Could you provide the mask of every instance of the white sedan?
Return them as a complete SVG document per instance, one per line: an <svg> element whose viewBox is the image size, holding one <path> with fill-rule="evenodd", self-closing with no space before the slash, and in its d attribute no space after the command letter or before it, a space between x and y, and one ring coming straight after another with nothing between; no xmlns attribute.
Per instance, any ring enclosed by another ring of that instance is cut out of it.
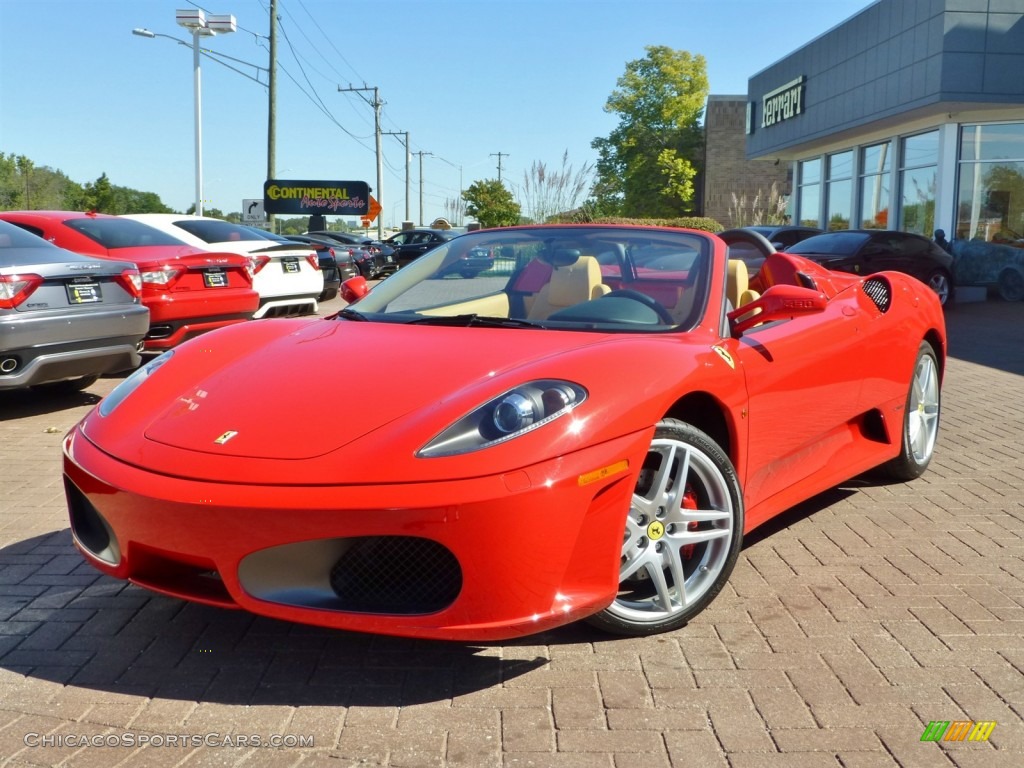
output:
<svg viewBox="0 0 1024 768"><path fill-rule="evenodd" d="M215 218L189 215L148 213L124 215L168 233L189 244L209 250L225 251L248 255L252 261L254 274L253 286L260 296L260 305L253 318L296 316L316 313L318 309L317 299L323 290L324 281L316 251L296 244L282 244L262 235L251 228Z"/></svg>

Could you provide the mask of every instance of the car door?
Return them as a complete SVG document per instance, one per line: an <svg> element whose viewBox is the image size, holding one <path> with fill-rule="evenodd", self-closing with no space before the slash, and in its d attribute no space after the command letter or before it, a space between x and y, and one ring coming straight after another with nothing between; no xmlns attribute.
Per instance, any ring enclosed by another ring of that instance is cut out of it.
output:
<svg viewBox="0 0 1024 768"><path fill-rule="evenodd" d="M852 299L839 296L831 299L823 312L799 316L747 330L739 339L727 339L726 346L744 372L748 391L748 462L744 486L749 503L764 501L814 474L827 471L840 452L851 443L850 426L861 412L862 360L852 353L863 318Z"/></svg>

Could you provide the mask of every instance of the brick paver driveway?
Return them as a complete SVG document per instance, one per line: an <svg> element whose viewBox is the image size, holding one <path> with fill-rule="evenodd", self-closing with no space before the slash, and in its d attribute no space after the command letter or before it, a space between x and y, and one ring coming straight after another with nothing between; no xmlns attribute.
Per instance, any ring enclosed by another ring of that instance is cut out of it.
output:
<svg viewBox="0 0 1024 768"><path fill-rule="evenodd" d="M973 766L1018 768L1024 764L1024 322L1024 304L959 305L948 314L951 343L940 443L930 471L913 484L877 485L861 478L801 505L750 538L727 590L700 618L679 632L643 639L611 639L579 625L514 643L463 645L363 636L281 623L161 597L98 575L71 548L59 473L61 437L118 379L105 379L80 396L56 400L32 394L0 394L0 759L11 765L278 766L698 766L769 767ZM931 721L995 722L987 741L921 741Z"/></svg>

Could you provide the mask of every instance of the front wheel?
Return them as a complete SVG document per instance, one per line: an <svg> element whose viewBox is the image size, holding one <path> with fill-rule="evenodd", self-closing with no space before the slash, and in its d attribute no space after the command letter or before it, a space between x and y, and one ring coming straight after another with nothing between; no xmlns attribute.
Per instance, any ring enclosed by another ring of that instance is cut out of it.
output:
<svg viewBox="0 0 1024 768"><path fill-rule="evenodd" d="M938 432L940 416L940 388L939 373L936 355L930 343L922 340L916 360L913 374L909 386L903 417L901 447L900 455L882 466L883 471L893 479L907 481L920 476L926 469L933 455Z"/></svg>
<svg viewBox="0 0 1024 768"><path fill-rule="evenodd" d="M621 553L619 592L610 606L587 620L602 629L619 635L642 636L680 628L706 607L722 589L732 571L741 548L743 528L743 501L739 482L729 458L709 436L690 425L670 418L658 423L648 454L640 473L626 521Z"/></svg>

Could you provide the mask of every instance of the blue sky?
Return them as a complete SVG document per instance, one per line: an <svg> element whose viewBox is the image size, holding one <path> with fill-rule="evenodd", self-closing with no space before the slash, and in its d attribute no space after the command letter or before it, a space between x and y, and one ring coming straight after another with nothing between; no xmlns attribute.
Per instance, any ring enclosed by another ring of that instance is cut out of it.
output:
<svg viewBox="0 0 1024 768"><path fill-rule="evenodd" d="M385 135L383 189L377 194L372 109L358 94L339 93L338 86L377 87L383 102L383 131L410 132L410 152L423 154L423 211L427 221L444 212L446 201L476 180L497 178L500 152L503 178L514 191L534 161L558 168L564 151L575 170L595 160L591 139L609 134L617 120L602 109L628 61L644 57L646 45L663 45L706 56L712 94L746 94L747 78L870 5L868 0L311 0L278 0L277 178L367 181L381 200L385 225L399 224L405 215L405 159L402 141ZM266 75L237 61L268 66L269 0L0 0L0 153L23 155L85 184L106 173L112 183L158 194L165 204L183 212L194 200L194 102L191 35L175 23L175 9L198 7L215 14L235 14L239 31L203 41L204 46L237 60L227 62L266 84ZM268 88L205 57L202 62L204 205L228 212L241 210L243 199L261 197L267 162ZM410 208L413 219L420 218L420 155L412 158ZM136 27L188 41L187 47L168 39L133 36Z"/></svg>

